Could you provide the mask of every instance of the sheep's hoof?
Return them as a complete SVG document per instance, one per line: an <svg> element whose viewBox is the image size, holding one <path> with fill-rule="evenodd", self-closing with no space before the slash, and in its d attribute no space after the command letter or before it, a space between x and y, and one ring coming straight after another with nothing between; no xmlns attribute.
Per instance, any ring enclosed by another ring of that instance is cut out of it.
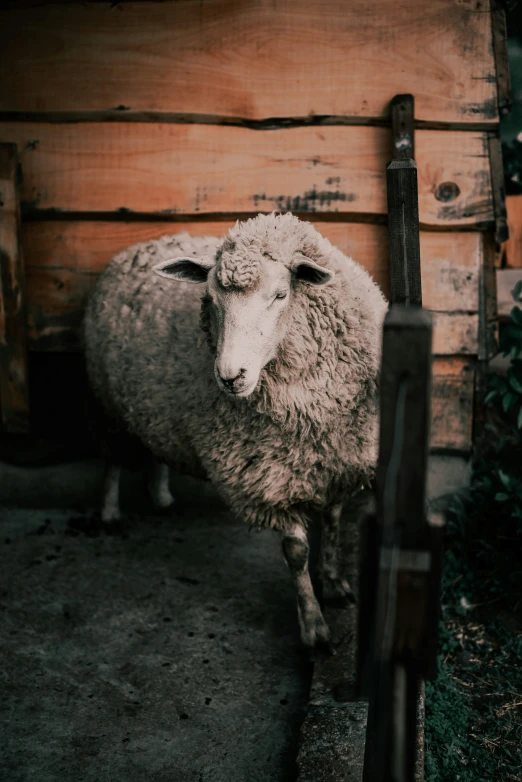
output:
<svg viewBox="0 0 522 782"><path fill-rule="evenodd" d="M105 523L109 523L121 520L121 516L119 507L111 504L108 504L102 508L101 513L101 520Z"/></svg>
<svg viewBox="0 0 522 782"><path fill-rule="evenodd" d="M320 611L316 611L305 616L300 616L299 619L301 634L301 640L304 646L310 651L312 658L326 654L331 655L335 654L331 641L330 631Z"/></svg>
<svg viewBox="0 0 522 782"><path fill-rule="evenodd" d="M308 648L308 659L310 663L315 663L323 659L335 656L336 652L331 640L327 641L323 641L317 642L313 648Z"/></svg>
<svg viewBox="0 0 522 782"><path fill-rule="evenodd" d="M171 509L174 504L175 506L175 499L170 492L164 492L155 498L155 504L158 509L165 510Z"/></svg>
<svg viewBox="0 0 522 782"><path fill-rule="evenodd" d="M155 508L159 511L170 511L175 504L176 500L168 488L164 487L159 488L153 484L149 482L149 492Z"/></svg>

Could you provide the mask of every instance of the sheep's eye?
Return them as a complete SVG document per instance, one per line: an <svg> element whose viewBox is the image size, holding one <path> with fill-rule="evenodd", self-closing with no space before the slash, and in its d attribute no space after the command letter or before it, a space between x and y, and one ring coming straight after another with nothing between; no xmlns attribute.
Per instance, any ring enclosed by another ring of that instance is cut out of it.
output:
<svg viewBox="0 0 522 782"><path fill-rule="evenodd" d="M287 292L285 291L281 291L276 294L275 299L282 299L286 298L287 294Z"/></svg>

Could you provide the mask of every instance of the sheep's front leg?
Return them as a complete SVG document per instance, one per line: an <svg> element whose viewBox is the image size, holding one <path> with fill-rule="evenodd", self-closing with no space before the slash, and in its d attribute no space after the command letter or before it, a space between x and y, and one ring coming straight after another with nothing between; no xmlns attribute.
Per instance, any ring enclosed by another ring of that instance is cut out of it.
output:
<svg viewBox="0 0 522 782"><path fill-rule="evenodd" d="M302 642L306 647L327 646L331 651L330 642L330 631L324 619L311 582L308 565L309 547L306 531L300 524L294 524L282 535L282 548L297 594L298 617Z"/></svg>
<svg viewBox="0 0 522 782"><path fill-rule="evenodd" d="M332 507L324 516L321 531L321 541L319 561L319 573L323 588L323 599L327 601L339 601L354 600L353 592L347 579L342 576L340 557L340 529L343 506L341 503Z"/></svg>
<svg viewBox="0 0 522 782"><path fill-rule="evenodd" d="M155 506L160 509L165 509L169 508L175 503L175 499L169 489L169 469L167 465L158 462L154 459L148 483L148 487L151 498Z"/></svg>
<svg viewBox="0 0 522 782"><path fill-rule="evenodd" d="M103 494L101 515L102 521L107 522L115 521L120 519L119 490L121 471L121 466L117 464L109 463L106 466L103 490Z"/></svg>

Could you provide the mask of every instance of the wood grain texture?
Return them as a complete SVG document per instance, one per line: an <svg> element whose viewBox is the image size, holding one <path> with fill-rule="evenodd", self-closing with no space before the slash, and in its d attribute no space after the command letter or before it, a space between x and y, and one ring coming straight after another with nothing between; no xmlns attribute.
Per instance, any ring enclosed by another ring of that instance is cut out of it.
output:
<svg viewBox="0 0 522 782"><path fill-rule="evenodd" d="M367 590L375 595L372 663L368 667L369 679L369 705L364 779L371 780L385 779L387 770L393 766L396 754L393 727L400 724L404 737L404 747L401 759L404 767L403 780L415 781L417 680L428 676L436 666L437 644L434 636L438 622L439 600L430 600L431 581L439 582L439 557L434 556L433 538L426 517L426 488L430 426L432 320L429 313L417 306L394 305L388 313L383 326L383 347L380 383L380 414L379 455L375 483L377 512L379 565L375 574L376 586L368 585ZM400 710L397 705L393 663L404 664L406 678L405 702ZM399 560L405 555L417 558L421 550L429 561L423 572L409 573L410 567Z"/></svg>
<svg viewBox="0 0 522 782"><path fill-rule="evenodd" d="M381 532L388 526L387 539L381 544L389 550L398 539L389 539L390 527L400 523L400 548L422 548L426 540L425 514L426 492L426 474L430 428L429 412L430 406L432 350L432 315L421 307L394 303L386 315L383 326L383 343L380 382L379 454L375 482L378 524ZM378 660L382 661L383 636L377 635L375 653ZM384 634L384 625L377 619L380 630ZM398 457L401 464L397 468Z"/></svg>
<svg viewBox="0 0 522 782"><path fill-rule="evenodd" d="M491 0L493 47L498 94L498 103L500 116L504 116L510 112L512 105L512 99L507 37L506 16L506 3L501 0Z"/></svg>
<svg viewBox="0 0 522 782"><path fill-rule="evenodd" d="M76 350L80 348L80 326L85 301L98 275L115 253L136 242L186 230L195 235L221 235L232 225L233 221L177 223L58 222L26 223L23 234L27 271L30 346L34 350ZM441 233L421 232L421 250L424 300L426 305L445 314L444 307L456 310L474 310L478 305L478 281L482 254L480 233ZM471 446L474 359L469 357L436 357L433 366L433 388L431 444L433 448L467 451ZM385 226L322 222L318 219L314 223L319 231L345 252L351 255L364 265L385 290L389 291L387 232ZM440 335L448 332L447 328Z"/></svg>
<svg viewBox="0 0 522 782"><path fill-rule="evenodd" d="M507 218L509 233L509 237L503 246L503 258L505 265L509 268L522 268L522 195L511 195L506 197Z"/></svg>
<svg viewBox="0 0 522 782"><path fill-rule="evenodd" d="M389 259L391 286L391 301L395 304L418 307L422 307L422 294L420 252L417 167L413 159L395 159L389 163L386 170L389 246Z"/></svg>
<svg viewBox="0 0 522 782"><path fill-rule="evenodd" d="M473 427L473 411L475 368L476 364L475 360L463 357L434 358L433 367L432 397L431 448L467 451L471 450Z"/></svg>
<svg viewBox="0 0 522 782"><path fill-rule="evenodd" d="M496 240L498 244L502 244L509 238L509 234L507 221L506 198L502 151L500 137L489 133L488 140L488 152L490 163L492 196L494 215L495 213L496 235Z"/></svg>
<svg viewBox="0 0 522 782"><path fill-rule="evenodd" d="M433 354L438 355L477 355L478 351L479 317L478 313L463 313L439 312L434 314L433 333Z"/></svg>
<svg viewBox="0 0 522 782"><path fill-rule="evenodd" d="M483 235L483 260L481 274L481 279L479 283L479 344L478 355L480 360L486 363L498 353L498 319L496 273L497 260L500 254L499 247L497 241L498 235L492 230ZM487 373L487 365L485 368Z"/></svg>
<svg viewBox="0 0 522 782"><path fill-rule="evenodd" d="M370 4L363 0L280 0L276 4L267 0L216 0L212 2L188 1L167 3L75 4L0 11L0 49L3 53L0 74L0 110L28 112L42 111L113 110L116 116L126 110L209 114L253 118L340 115L364 118L388 116L388 103L396 93L414 93L418 119L446 123L498 122L497 98L489 3L466 0L434 0L426 5L414 0L396 0L392 14L386 0Z"/></svg>
<svg viewBox="0 0 522 782"><path fill-rule="evenodd" d="M409 94L395 95L390 104L391 124L393 147L393 155L394 159L408 159L415 160L414 132L415 126L415 99L413 95Z"/></svg>
<svg viewBox="0 0 522 782"><path fill-rule="evenodd" d="M241 128L198 125L92 124L0 123L0 141L15 141L23 153L24 182L23 199L32 209L89 212L129 211L149 214L250 213L290 210L297 213L334 213L386 216L385 166L390 157L391 136L387 129L374 127L308 127L259 132ZM486 133L424 130L416 132L420 222L425 225L446 228L482 225L494 220Z"/></svg>
<svg viewBox="0 0 522 782"><path fill-rule="evenodd" d="M27 271L30 345L33 350L64 350L80 348L80 325L85 302L98 276L113 255L132 244L167 234L187 231L195 235L223 235L234 222L141 223L53 221L25 224L23 237ZM434 352L441 355L460 353L474 355L477 351L478 309L478 288L482 255L482 236L478 233L443 233L421 232L423 296L426 307L435 311ZM361 263L389 297L389 271L386 227L377 225L322 222L318 220L313 223L322 234L343 251Z"/></svg>
<svg viewBox="0 0 522 782"><path fill-rule="evenodd" d="M1 418L4 431L12 433L23 433L29 431L29 414L27 352L27 321L24 270L20 231L20 213L18 195L18 156L16 146L11 144L0 144L0 384Z"/></svg>

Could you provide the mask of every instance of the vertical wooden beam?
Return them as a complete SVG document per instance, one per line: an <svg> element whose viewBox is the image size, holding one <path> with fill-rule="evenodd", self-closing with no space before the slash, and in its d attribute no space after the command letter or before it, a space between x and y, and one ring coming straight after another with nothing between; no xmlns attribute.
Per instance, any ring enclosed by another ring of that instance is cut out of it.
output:
<svg viewBox="0 0 522 782"><path fill-rule="evenodd" d="M15 144L3 143L0 147L0 362L0 393L2 429L7 432L24 433L29 432L29 416L27 350L27 325L24 271L21 244L21 228L18 189L18 174L19 170L17 148Z"/></svg>
<svg viewBox="0 0 522 782"><path fill-rule="evenodd" d="M496 276L496 263L499 251L494 232L482 233L483 245L483 254L479 287L479 345L478 360L475 373L473 424L473 441L478 443L485 434L486 414L486 407L484 401L488 390L489 374L489 361L494 357L498 350L498 318Z"/></svg>
<svg viewBox="0 0 522 782"><path fill-rule="evenodd" d="M414 138L414 96L409 94L397 95L391 100L391 114L393 149L393 159L415 159Z"/></svg>
<svg viewBox="0 0 522 782"><path fill-rule="evenodd" d="M507 43L507 34L505 4L502 0L491 0L491 17L492 23L493 45L497 83L498 97L498 109L501 116L509 113L512 107L511 87Z"/></svg>
<svg viewBox="0 0 522 782"><path fill-rule="evenodd" d="M422 306L422 295L420 257L417 166L411 158L391 161L387 167L387 186L391 299L393 304L401 304L407 306Z"/></svg>
<svg viewBox="0 0 522 782"><path fill-rule="evenodd" d="M362 589L369 586L373 605L371 609L370 642L364 645L371 652L359 665L364 690L369 691L370 698L363 782L414 782L419 770L417 765L419 690L422 679L433 675L437 656L437 633L441 560L441 528L435 528L426 518L426 484L430 423L432 321L430 313L418 307L405 307L393 304L384 322L380 396L380 422L379 455L376 479L377 517L365 546L378 544L367 559L372 567L371 578L361 583Z"/></svg>
<svg viewBox="0 0 522 782"><path fill-rule="evenodd" d="M395 159L387 166L387 185L392 305L384 321L380 390L380 420L379 453L376 477L377 514L367 520L361 542L361 602L359 619L358 692L370 695L363 774L363 782L420 782L423 778L423 712L422 679L434 673L437 645L436 636L441 565L440 535L436 536L426 518L426 482L430 436L432 342L432 319L430 313L422 309L417 171L413 156L413 96L397 96L392 102L392 127ZM363 608L370 618L361 617Z"/></svg>
<svg viewBox="0 0 522 782"><path fill-rule="evenodd" d="M488 149L490 164L490 171L493 203L496 231L496 240L499 246L509 238L509 233L507 217L505 184L504 183L504 172L500 136L489 133L488 144Z"/></svg>
<svg viewBox="0 0 522 782"><path fill-rule="evenodd" d="M482 262L479 280L479 324L478 357L480 361L487 361L494 357L498 351L498 318L496 272L496 264L500 251L495 241L495 237L491 231L482 233Z"/></svg>
<svg viewBox="0 0 522 782"><path fill-rule="evenodd" d="M426 482L430 427L432 318L429 312L420 308L406 308L393 305L386 316L383 329L383 346L380 388L380 417L379 458L376 476L377 516L381 530L386 526L387 514L391 513L402 534L401 547L413 549L424 545L426 536ZM402 402L402 413L396 411Z"/></svg>

